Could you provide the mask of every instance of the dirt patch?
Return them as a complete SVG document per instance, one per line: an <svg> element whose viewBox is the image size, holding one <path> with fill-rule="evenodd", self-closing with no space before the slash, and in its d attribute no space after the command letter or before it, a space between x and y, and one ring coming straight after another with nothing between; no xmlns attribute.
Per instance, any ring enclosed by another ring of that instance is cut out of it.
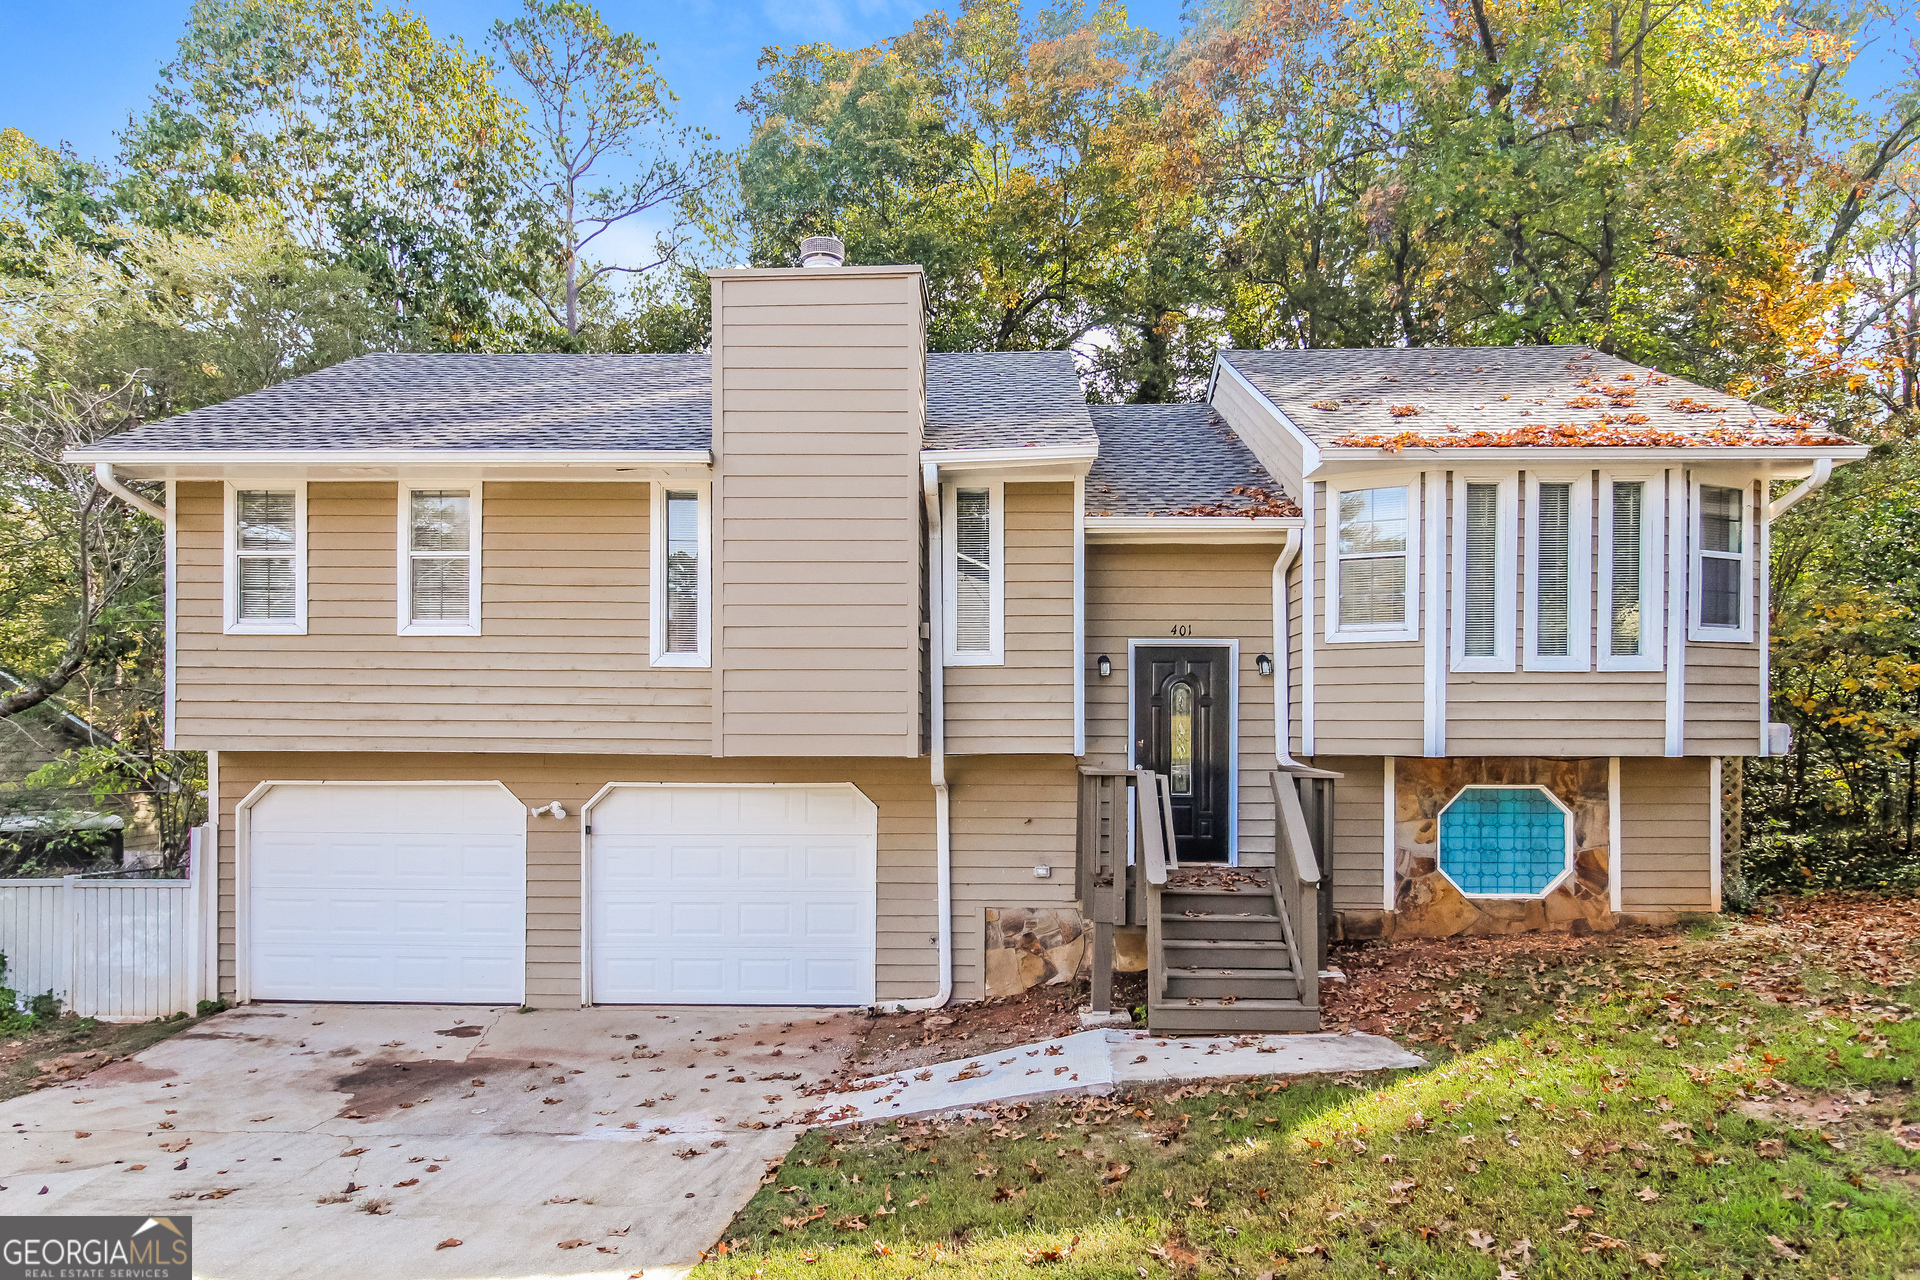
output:
<svg viewBox="0 0 1920 1280"><path fill-rule="evenodd" d="M127 1058L195 1024L186 1019L125 1024L113 1024L66 1016L51 1027L0 1045L0 1098L8 1098L55 1085L72 1082L111 1068L116 1080L157 1079L172 1073L138 1074L152 1070Z"/></svg>
<svg viewBox="0 0 1920 1280"><path fill-rule="evenodd" d="M351 1095L349 1103L342 1107L336 1118L373 1120L420 1104L424 1101L475 1092L484 1096L490 1088L498 1090L532 1082L546 1083L549 1075L561 1073L561 1069L548 1066L532 1069L527 1059L495 1059L473 1058L462 1061L422 1058L401 1061L388 1058L369 1059L332 1080L331 1090Z"/></svg>
<svg viewBox="0 0 1920 1280"><path fill-rule="evenodd" d="M884 1014L857 1020L858 1043L836 1081L907 1069L1080 1032L1077 1011L1086 1005L1085 988L1072 985L1038 987L1012 996L963 1004L957 1003L930 1013ZM1146 974L1116 974L1113 1005L1119 1010L1144 1002Z"/></svg>
<svg viewBox="0 0 1920 1280"><path fill-rule="evenodd" d="M1820 1128L1838 1124L1848 1116L1860 1100L1856 1099L1852 1105L1846 1097L1830 1094L1801 1098L1783 1094L1769 1099L1746 1099L1738 1104L1737 1110L1749 1118L1762 1121L1789 1124L1797 1128Z"/></svg>
<svg viewBox="0 0 1920 1280"><path fill-rule="evenodd" d="M98 1083L138 1083L170 1079L178 1075L174 1070L154 1067L131 1058L121 1058L89 1074L90 1079Z"/></svg>

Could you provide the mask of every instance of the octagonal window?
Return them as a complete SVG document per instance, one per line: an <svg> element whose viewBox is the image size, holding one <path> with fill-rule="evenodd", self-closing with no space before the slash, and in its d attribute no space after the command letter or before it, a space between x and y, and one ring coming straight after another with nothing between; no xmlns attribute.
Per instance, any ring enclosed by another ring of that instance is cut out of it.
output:
<svg viewBox="0 0 1920 1280"><path fill-rule="evenodd" d="M1463 788L1439 814L1439 868L1469 896L1536 897L1545 894L1572 866L1572 814L1542 786L1471 785Z"/></svg>

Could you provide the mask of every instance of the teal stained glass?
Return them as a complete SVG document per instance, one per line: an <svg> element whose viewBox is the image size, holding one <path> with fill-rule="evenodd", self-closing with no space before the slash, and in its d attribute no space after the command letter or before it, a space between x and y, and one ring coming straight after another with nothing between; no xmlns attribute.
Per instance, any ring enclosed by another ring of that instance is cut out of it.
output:
<svg viewBox="0 0 1920 1280"><path fill-rule="evenodd" d="M1567 813L1539 788L1468 786L1440 814L1439 861L1441 869L1468 895L1539 895L1567 868Z"/></svg>

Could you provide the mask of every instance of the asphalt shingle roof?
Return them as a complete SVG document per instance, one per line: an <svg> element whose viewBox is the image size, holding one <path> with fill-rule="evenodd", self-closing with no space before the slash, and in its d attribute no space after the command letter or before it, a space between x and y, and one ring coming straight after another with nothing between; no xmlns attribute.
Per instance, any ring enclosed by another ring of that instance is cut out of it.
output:
<svg viewBox="0 0 1920 1280"><path fill-rule="evenodd" d="M367 355L257 392L134 429L102 443L114 451L385 450L663 450L711 447L711 358L705 354L405 354ZM1096 439L1071 356L1065 352L929 354L926 448L956 449L1093 444Z"/></svg>
<svg viewBox="0 0 1920 1280"><path fill-rule="evenodd" d="M1569 426L1580 432L1705 434L1719 427L1754 436L1750 443L1781 442L1825 430L1717 391L1578 346L1516 346L1227 351L1222 356L1318 444L1334 444L1348 436L1391 436L1410 431L1427 437ZM1640 443L1596 438L1591 443ZM1573 437L1550 443L1582 443Z"/></svg>
<svg viewBox="0 0 1920 1280"><path fill-rule="evenodd" d="M711 359L705 355L450 354L407 353L366 355L229 401L136 428L108 441L113 450L268 450L707 449L711 434Z"/></svg>
<svg viewBox="0 0 1920 1280"><path fill-rule="evenodd" d="M927 359L927 415L924 443L927 449L1018 448L1028 446L1093 445L1097 438L1071 354L1063 351L928 354Z"/></svg>
<svg viewBox="0 0 1920 1280"><path fill-rule="evenodd" d="M1100 450L1084 487L1087 516L1136 516L1299 515L1299 509L1217 412L1208 404L1122 405L1090 405L1092 422L1099 434Z"/></svg>

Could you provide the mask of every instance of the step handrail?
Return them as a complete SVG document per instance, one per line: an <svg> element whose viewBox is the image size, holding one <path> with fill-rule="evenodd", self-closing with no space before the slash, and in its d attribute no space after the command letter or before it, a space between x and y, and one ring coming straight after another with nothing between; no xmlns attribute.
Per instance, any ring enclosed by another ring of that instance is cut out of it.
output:
<svg viewBox="0 0 1920 1280"><path fill-rule="evenodd" d="M1136 795L1138 799L1139 833L1144 877L1149 885L1165 886L1169 865L1178 865L1173 849L1173 833L1170 797L1166 779L1145 768L1136 771Z"/></svg>
<svg viewBox="0 0 1920 1280"><path fill-rule="evenodd" d="M1273 892L1296 979L1296 987L1303 1004L1317 1009L1319 944L1318 890L1321 873L1296 785L1289 773L1275 770L1269 774L1276 807Z"/></svg>

